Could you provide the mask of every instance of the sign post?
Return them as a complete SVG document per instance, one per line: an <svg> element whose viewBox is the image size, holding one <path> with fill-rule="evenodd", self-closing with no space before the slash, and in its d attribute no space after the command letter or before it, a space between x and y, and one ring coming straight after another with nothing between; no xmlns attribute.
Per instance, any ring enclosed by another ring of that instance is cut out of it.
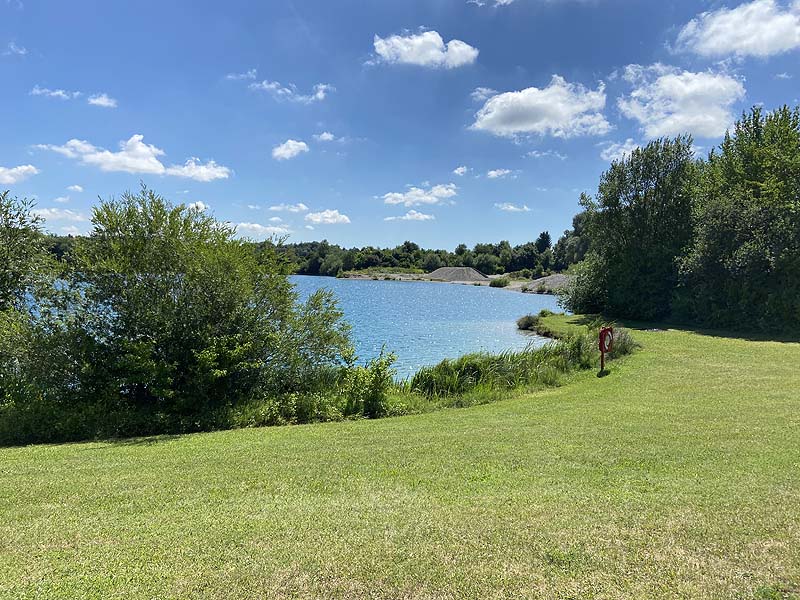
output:
<svg viewBox="0 0 800 600"><path fill-rule="evenodd" d="M613 348L613 328L609 327L604 327L600 329L599 336L599 349L601 353L601 374L605 373L605 353L610 352Z"/></svg>

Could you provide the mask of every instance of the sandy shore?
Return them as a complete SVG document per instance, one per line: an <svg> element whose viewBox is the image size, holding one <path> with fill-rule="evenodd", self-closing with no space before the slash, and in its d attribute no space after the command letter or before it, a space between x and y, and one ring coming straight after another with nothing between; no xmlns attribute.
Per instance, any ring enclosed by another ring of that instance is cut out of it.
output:
<svg viewBox="0 0 800 600"><path fill-rule="evenodd" d="M342 277L347 279L370 280L405 281L424 281L438 283L446 283L459 285L482 286L489 286L491 280L503 277L499 275L491 276L485 281L446 281L439 279L433 279L425 274L405 274L376 272L371 274L361 273L349 273ZM560 289L566 285L569 279L569 275L559 274L555 274L532 280L512 280L507 287L497 289L524 293L555 294Z"/></svg>

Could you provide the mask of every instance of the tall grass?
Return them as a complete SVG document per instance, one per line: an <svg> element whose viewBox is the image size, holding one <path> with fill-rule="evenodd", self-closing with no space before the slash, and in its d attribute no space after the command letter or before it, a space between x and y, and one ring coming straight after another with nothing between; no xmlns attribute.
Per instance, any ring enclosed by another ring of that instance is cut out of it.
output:
<svg viewBox="0 0 800 600"><path fill-rule="evenodd" d="M446 360L434 366L421 368L407 384L410 391L431 398L459 396L471 393L477 390L507 390L528 386L553 386L558 384L562 375L571 371L591 368L599 363L599 352L593 335L590 333L570 336L558 341L553 341L539 348L529 347L522 351L493 354L480 353L467 355L455 360Z"/></svg>

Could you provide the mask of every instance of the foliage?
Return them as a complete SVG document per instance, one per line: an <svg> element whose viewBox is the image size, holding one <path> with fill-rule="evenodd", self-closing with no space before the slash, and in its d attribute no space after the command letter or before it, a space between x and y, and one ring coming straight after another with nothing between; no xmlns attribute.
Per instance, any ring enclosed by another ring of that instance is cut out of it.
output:
<svg viewBox="0 0 800 600"><path fill-rule="evenodd" d="M700 195L693 214L696 234L690 248L680 262L682 276L676 304L681 314L696 322L714 326L767 329L800 328L800 108L791 110L786 106L766 115L757 107L739 121L732 133L728 134L717 152L712 152L704 169Z"/></svg>
<svg viewBox="0 0 800 600"><path fill-rule="evenodd" d="M566 292L565 305L574 312L594 312L599 308L618 316L645 319L661 318L670 314L672 294L678 278L676 259L692 238L691 210L697 186L698 168L693 157L692 141L689 136L672 139L660 139L632 152L629 157L614 162L602 176L595 199L582 198L588 214L588 230L593 258L588 266L594 273L580 273L571 289ZM576 286L588 286L583 291Z"/></svg>
<svg viewBox="0 0 800 600"><path fill-rule="evenodd" d="M205 429L228 425L223 418L230 407L266 399L277 402L296 394L303 402L317 392L330 372L342 368L351 351L348 328L330 292L319 292L300 305L288 279L289 265L273 250L253 254L251 246L235 238L233 230L200 211L172 204L144 187L138 195L126 193L118 200L103 201L94 211L92 235L77 242L57 290L31 299L36 309L27 330L6 318L3 327L14 327L20 341L10 364L16 365L14 390L0 414L0 421L39 423L52 440ZM42 439L41 432L16 428L16 442ZM305 420L319 411L302 407L295 409L296 419Z"/></svg>
<svg viewBox="0 0 800 600"><path fill-rule="evenodd" d="M499 277L491 280L489 284L490 287L498 288L502 288L507 287L510 283L510 279L507 277Z"/></svg>

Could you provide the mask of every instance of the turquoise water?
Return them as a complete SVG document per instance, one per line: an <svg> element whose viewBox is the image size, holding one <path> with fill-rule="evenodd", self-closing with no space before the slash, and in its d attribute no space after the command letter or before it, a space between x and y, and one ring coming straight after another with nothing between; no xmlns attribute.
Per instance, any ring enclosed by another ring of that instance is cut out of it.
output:
<svg viewBox="0 0 800 600"><path fill-rule="evenodd" d="M302 299L321 288L331 289L338 297L346 318L352 324L354 341L360 359L365 360L378 355L383 345L398 356L396 368L400 377L411 375L422 366L435 364L446 358L454 358L476 351L498 352L514 349L523 349L529 344L542 345L546 340L538 336L518 332L515 321L524 314L537 313L542 309L558 310L555 296L526 294L493 288L429 282L405 282L339 279L321 277L296 276L292 279Z"/></svg>

